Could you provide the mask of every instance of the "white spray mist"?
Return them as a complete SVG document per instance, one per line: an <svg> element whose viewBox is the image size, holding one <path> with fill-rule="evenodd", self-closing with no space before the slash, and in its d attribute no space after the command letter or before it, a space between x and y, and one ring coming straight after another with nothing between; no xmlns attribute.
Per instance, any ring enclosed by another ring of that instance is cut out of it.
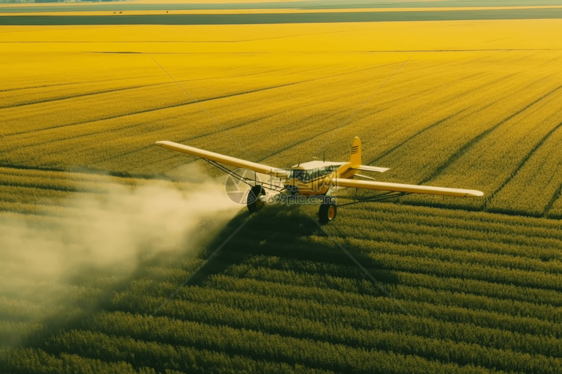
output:
<svg viewBox="0 0 562 374"><path fill-rule="evenodd" d="M223 186L215 181L199 185L185 192L169 186L147 186L133 189L115 183L98 194L84 193L75 193L73 198L65 202L62 216L39 223L16 216L5 215L0 217L0 335L2 335L2 323L7 324L17 313L12 309L37 307L47 303L51 306L64 302L61 292L54 292L63 288L66 278L84 269L111 269L122 277L133 271L138 261L139 254L146 252L175 251L181 253L190 250L190 238L198 235L202 223L212 219L214 225L226 223L240 211L240 207L232 203L225 194ZM40 312L27 320L32 321L41 316Z"/></svg>

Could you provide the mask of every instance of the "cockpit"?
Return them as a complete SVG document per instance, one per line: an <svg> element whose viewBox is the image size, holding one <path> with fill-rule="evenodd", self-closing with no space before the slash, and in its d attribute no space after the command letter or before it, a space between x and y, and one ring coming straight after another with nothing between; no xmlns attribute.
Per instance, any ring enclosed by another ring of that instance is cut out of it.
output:
<svg viewBox="0 0 562 374"><path fill-rule="evenodd" d="M301 181L307 183L318 178L325 176L331 173L339 167L338 165L331 165L329 166L305 170L301 169L291 169L288 178L293 178Z"/></svg>

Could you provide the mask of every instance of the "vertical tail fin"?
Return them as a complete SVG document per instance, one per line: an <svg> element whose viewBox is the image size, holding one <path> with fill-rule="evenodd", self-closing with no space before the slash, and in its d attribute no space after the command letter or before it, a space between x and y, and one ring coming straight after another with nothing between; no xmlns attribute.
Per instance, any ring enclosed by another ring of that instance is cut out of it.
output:
<svg viewBox="0 0 562 374"><path fill-rule="evenodd" d="M351 149L351 155L350 159L351 167L356 167L358 168L361 164L361 142L359 138L355 136Z"/></svg>

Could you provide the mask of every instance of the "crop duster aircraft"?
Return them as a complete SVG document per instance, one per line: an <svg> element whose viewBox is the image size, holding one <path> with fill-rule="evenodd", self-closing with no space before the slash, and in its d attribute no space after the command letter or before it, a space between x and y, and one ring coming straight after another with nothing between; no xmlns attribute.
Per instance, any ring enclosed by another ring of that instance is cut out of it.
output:
<svg viewBox="0 0 562 374"><path fill-rule="evenodd" d="M339 162L311 161L293 166L290 170L277 168L208 151L168 141L159 141L155 143L169 149L199 157L225 172L251 186L247 199L247 207L251 213L259 211L265 203L265 186L281 194L292 196L322 196L319 212L319 222L325 224L335 219L337 212L336 200L331 198L331 192L340 187L384 191L372 197L358 201L378 201L407 194L425 194L460 197L478 197L483 196L483 192L474 190L380 182L358 173L362 171L371 172L384 172L390 169L361 164L361 140L355 136L351 149L351 154L349 162ZM232 172L223 164L246 169L280 179L281 183L277 184L269 183L263 183L256 179L251 179ZM369 180L355 180L356 177L368 179Z"/></svg>

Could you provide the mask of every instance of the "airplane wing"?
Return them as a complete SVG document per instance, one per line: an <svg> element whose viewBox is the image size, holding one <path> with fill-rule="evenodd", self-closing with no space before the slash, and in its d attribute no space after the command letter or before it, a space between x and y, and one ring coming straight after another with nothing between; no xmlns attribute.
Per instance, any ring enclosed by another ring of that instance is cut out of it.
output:
<svg viewBox="0 0 562 374"><path fill-rule="evenodd" d="M438 187L414 185L390 183L375 181L363 181L347 179L335 178L331 182L334 186L341 187L360 188L365 189L386 191L437 195L463 197L479 197L484 195L483 192L475 190L461 189Z"/></svg>
<svg viewBox="0 0 562 374"><path fill-rule="evenodd" d="M158 141L157 144L165 148L199 157L208 160L236 167L248 169L258 173L276 176L280 178L287 178L288 174L286 170L275 168L270 166L236 158L192 147L169 141Z"/></svg>

